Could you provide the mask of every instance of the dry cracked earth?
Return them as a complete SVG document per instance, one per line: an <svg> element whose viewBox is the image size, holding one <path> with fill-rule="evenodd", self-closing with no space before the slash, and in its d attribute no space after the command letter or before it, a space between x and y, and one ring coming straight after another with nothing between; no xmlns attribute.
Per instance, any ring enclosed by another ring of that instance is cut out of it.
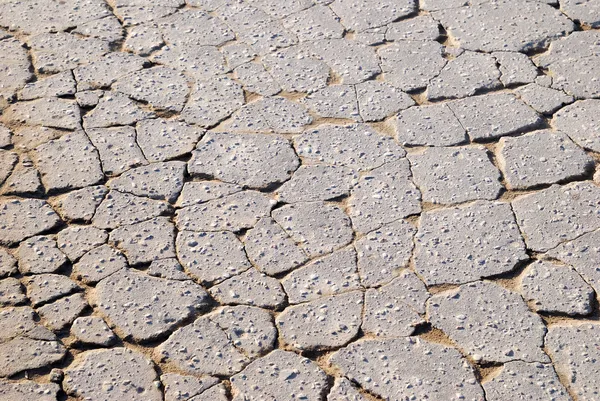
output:
<svg viewBox="0 0 600 401"><path fill-rule="evenodd" d="M600 172L594 172L600 159L600 0L107 0L0 0L0 401L372 401L377 400L600 401Z"/></svg>

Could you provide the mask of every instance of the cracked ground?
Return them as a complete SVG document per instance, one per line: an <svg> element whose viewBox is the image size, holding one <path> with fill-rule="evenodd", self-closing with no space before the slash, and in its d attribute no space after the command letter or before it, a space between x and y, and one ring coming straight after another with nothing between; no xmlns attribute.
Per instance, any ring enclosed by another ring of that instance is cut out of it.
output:
<svg viewBox="0 0 600 401"><path fill-rule="evenodd" d="M600 401L600 168L600 12L599 0L0 0L0 401L515 401Z"/></svg>

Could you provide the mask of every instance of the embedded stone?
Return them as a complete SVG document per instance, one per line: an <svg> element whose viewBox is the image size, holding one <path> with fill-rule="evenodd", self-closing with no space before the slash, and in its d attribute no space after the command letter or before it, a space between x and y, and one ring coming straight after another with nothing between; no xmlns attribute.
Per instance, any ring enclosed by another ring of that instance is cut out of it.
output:
<svg viewBox="0 0 600 401"><path fill-rule="evenodd" d="M153 277L128 269L123 269L100 281L94 290L92 297L92 303L96 306L96 310L121 331L125 337L130 337L136 341L145 341L155 339L165 334L170 330L193 315L197 309L206 306L208 295L202 287L190 281L167 280ZM122 305L131 305L127 308L122 308Z"/></svg>
<svg viewBox="0 0 600 401"><path fill-rule="evenodd" d="M506 93L495 93L467 98L447 103L473 141L484 141L528 130L541 124L542 119L536 112L512 94Z"/></svg>
<svg viewBox="0 0 600 401"><path fill-rule="evenodd" d="M35 148L31 155L41 175L42 181L47 191L71 189L75 189L97 184L103 180L104 174L98 153L86 135L82 132L71 133L58 139L50 141Z"/></svg>
<svg viewBox="0 0 600 401"><path fill-rule="evenodd" d="M488 401L500 401L516 397L514 396L534 401L544 401L550 399L557 401L570 401L571 398L561 383L552 365L539 363L528 363L520 361L514 361L504 364L500 373L489 381L482 384Z"/></svg>
<svg viewBox="0 0 600 401"><path fill-rule="evenodd" d="M600 228L600 188L589 182L578 182L562 186L554 185L547 189L534 193L521 196L512 201L512 205L518 225L523 233L528 248L539 252L551 249L564 242L575 239L583 234Z"/></svg>
<svg viewBox="0 0 600 401"><path fill-rule="evenodd" d="M430 80L437 76L447 63L442 54L442 45L434 41L416 41L410 40L396 42L379 50L379 55L381 59L381 68L383 72L385 81L395 86L404 91L410 91L425 88L428 84Z"/></svg>
<svg viewBox="0 0 600 401"><path fill-rule="evenodd" d="M521 287L524 298L531 302L534 310L543 312L556 313L563 313L569 315L585 315L593 312L591 303L594 297L594 290L571 266L559 266L545 261L536 261L527 267L521 280Z"/></svg>
<svg viewBox="0 0 600 401"><path fill-rule="evenodd" d="M386 163L397 160L404 157L406 153L403 148L396 144L392 138L379 134L366 124L358 124L345 126L325 124L315 129L307 131L294 138L294 147L299 156L317 160L328 164L344 166L358 170L370 170L381 166Z"/></svg>
<svg viewBox="0 0 600 401"><path fill-rule="evenodd" d="M385 82L372 80L356 85L356 92L360 114L364 121L377 121L382 120L398 111L406 109L415 104L411 97L397 88Z"/></svg>
<svg viewBox="0 0 600 401"><path fill-rule="evenodd" d="M450 204L461 203L473 200L492 200L498 197L503 188L500 182L500 172L491 162L490 155L484 146L472 146L468 147L436 147L428 148L419 153L412 153L407 156L410 162L413 180L421 192L423 201L439 204Z"/></svg>
<svg viewBox="0 0 600 401"><path fill-rule="evenodd" d="M366 29L385 25L402 17L406 17L417 11L417 2L413 0L378 0L374 2L366 0L353 1L351 0L334 0L330 6L333 10L341 19L342 24L349 30L358 32Z"/></svg>
<svg viewBox="0 0 600 401"><path fill-rule="evenodd" d="M416 326L424 322L419 313L425 313L425 304L429 296L427 289L414 273L405 270L399 276L389 283L377 289L368 289L365 294L365 310L361 329L367 334L371 334L383 338L404 337L412 335Z"/></svg>
<svg viewBox="0 0 600 401"><path fill-rule="evenodd" d="M439 209L423 213L419 223L419 231L415 238L416 247L414 260L415 270L424 280L427 285L434 285L447 283L460 284L511 271L528 258L524 244L510 206L506 203L479 201L468 205L444 209Z"/></svg>
<svg viewBox="0 0 600 401"><path fill-rule="evenodd" d="M414 246L413 239L416 229L410 224L400 219L370 232L356 241L355 246L357 253L357 262L358 270L362 284L367 287L372 287L381 285L391 281L397 275L397 271L407 266Z"/></svg>
<svg viewBox="0 0 600 401"><path fill-rule="evenodd" d="M32 60L36 70L42 73L56 73L70 69L74 69L80 65L86 64L102 56L110 51L109 43L100 39L85 37L80 37L73 34L62 32L55 33L45 33L32 36L27 40L32 52Z"/></svg>
<svg viewBox="0 0 600 401"><path fill-rule="evenodd" d="M143 58L127 52L111 52L84 65L78 67L73 70L73 74L77 82L77 92L105 88L106 88L123 76L142 69L148 62Z"/></svg>
<svg viewBox="0 0 600 401"><path fill-rule="evenodd" d="M69 95L73 95L76 93L75 82L71 71L65 71L34 82L26 84L20 92L18 96L20 100L31 100L41 98L48 98Z"/></svg>
<svg viewBox="0 0 600 401"><path fill-rule="evenodd" d="M107 229L114 229L123 225L127 225L142 222L165 214L171 210L169 204L165 202L146 198L111 190L97 208L96 212L92 220L93 225L100 228Z"/></svg>
<svg viewBox="0 0 600 401"><path fill-rule="evenodd" d="M459 351L441 344L432 343L413 337L408 338L377 340L359 340L331 355L329 363L349 379L358 383L362 388L380 398L392 400L412 399L449 400L463 400L476 401L484 398L484 393L476 378L473 370Z"/></svg>
<svg viewBox="0 0 600 401"><path fill-rule="evenodd" d="M275 400L284 399L291 394L302 395L306 401L318 401L322 399L322 395L327 387L327 376L315 362L289 351L275 350L266 356L251 363L241 372L230 379L234 396L233 401L242 401L247 399L266 400Z"/></svg>
<svg viewBox="0 0 600 401"><path fill-rule="evenodd" d="M535 60L538 66L548 70L553 79L552 84L553 88L561 90L577 98L592 98L600 96L600 83L596 78L600 70L600 52L596 46L600 38L600 32L593 30L574 32L562 39L552 42L549 51Z"/></svg>
<svg viewBox="0 0 600 401"><path fill-rule="evenodd" d="M85 398L91 401L104 401L112 399L126 399L132 401L162 401L162 394L155 384L158 379L153 363L142 354L127 348L118 347L105 350L93 350L84 352L78 355L72 365L66 369L63 384L65 392L75 397Z"/></svg>
<svg viewBox="0 0 600 401"><path fill-rule="evenodd" d="M540 185L557 183L583 176L593 169L594 163L593 159L561 132L545 131L539 131L516 137L502 137L499 142L498 163L503 172L508 187L512 189L525 189Z"/></svg>
<svg viewBox="0 0 600 401"><path fill-rule="evenodd" d="M386 164L371 171L361 176L358 183L351 191L351 195L348 202L348 213L356 230L363 233L367 233L386 224L421 211L421 194L411 180L411 173L408 161L404 158L396 162Z"/></svg>
<svg viewBox="0 0 600 401"><path fill-rule="evenodd" d="M295 304L314 300L318 298L356 290L361 288L356 263L356 252L351 246L337 251L329 255L312 262L294 271L288 275L281 281L290 303Z"/></svg>
<svg viewBox="0 0 600 401"><path fill-rule="evenodd" d="M108 238L108 233L105 231L92 226L70 226L59 232L57 236L57 244L60 251L66 255L72 262L77 260L87 252L105 243Z"/></svg>
<svg viewBox="0 0 600 401"><path fill-rule="evenodd" d="M288 234L295 242L299 244L310 257L316 256L331 252L348 244L353 239L353 234L348 216L337 206L321 202L309 202L282 206L272 212L272 217Z"/></svg>
<svg viewBox="0 0 600 401"><path fill-rule="evenodd" d="M132 127L115 127L111 128L102 128L88 129L87 134L98 151L104 172L108 175L118 175L138 165L148 164L143 154L136 141L135 129Z"/></svg>
<svg viewBox="0 0 600 401"><path fill-rule="evenodd" d="M350 119L356 121L361 121L355 87L348 85L331 85L311 93L306 97L302 99L302 103L319 116L326 118L341 118Z"/></svg>
<svg viewBox="0 0 600 401"><path fill-rule="evenodd" d="M474 360L500 363L518 360L526 362L551 362L542 349L547 329L539 316L530 311L519 294L509 291L493 283L478 281L474 283L462 285L458 289L436 295L429 299L427 309L430 322L445 333Z"/></svg>
<svg viewBox="0 0 600 401"><path fill-rule="evenodd" d="M7 245L15 244L27 238L52 229L60 224L60 219L50 206L43 200L31 199L7 199L0 202L0 244Z"/></svg>
<svg viewBox="0 0 600 401"><path fill-rule="evenodd" d="M228 231L206 232L178 231L176 243L177 256L188 274L202 283L209 283L220 281L248 270L252 267L248 260L242 244L233 233Z"/></svg>
<svg viewBox="0 0 600 401"><path fill-rule="evenodd" d="M102 245L89 251L81 257L77 263L73 267L73 271L77 278L87 284L93 284L109 276L118 271L127 267L127 261L123 254L109 245Z"/></svg>
<svg viewBox="0 0 600 401"><path fill-rule="evenodd" d="M499 51L515 51L526 52L544 49L551 41L574 30L574 24L559 11L540 1L520 1L516 7L512 1L500 0L456 8L449 8L433 12L432 16L444 26L450 35L461 47L469 50L486 52ZM535 29L531 28L535 23ZM505 28L510 25L510 29Z"/></svg>
<svg viewBox="0 0 600 401"><path fill-rule="evenodd" d="M230 120L223 124L223 129L234 132L245 132L254 134L257 132L272 132L280 134L285 133L297 133L302 131L306 125L310 124L313 120L304 106L280 96L263 98L247 104L234 114Z"/></svg>
<svg viewBox="0 0 600 401"><path fill-rule="evenodd" d="M583 148L591 150L595 152L600 152L600 100L586 100L578 101L571 105L564 107L555 114L553 120L553 124L557 130L561 131L568 135L576 143Z"/></svg>
<svg viewBox="0 0 600 401"><path fill-rule="evenodd" d="M85 317L78 317L73 323L71 327L70 332L76 337L78 341L84 344L89 344L102 347L109 347L116 339L116 337L102 318L94 316L87 316Z"/></svg>
<svg viewBox="0 0 600 401"><path fill-rule="evenodd" d="M501 51L491 53L498 63L500 72L500 81L506 86L533 83L538 75L538 70L527 55L519 52L505 51Z"/></svg>
<svg viewBox="0 0 600 401"><path fill-rule="evenodd" d="M259 272L256 269L252 268L240 274L227 279L209 289L211 296L217 300L220 304L229 305L244 305L257 306L263 308L278 308L284 303L286 296L280 283L277 279L269 277Z"/></svg>
<svg viewBox="0 0 600 401"><path fill-rule="evenodd" d="M271 185L286 181L298 167L299 161L292 147L283 137L257 134L250 135L223 133L207 133L198 145L188 165L189 172L193 175L207 175L223 181L253 188L266 188Z"/></svg>
<svg viewBox="0 0 600 401"><path fill-rule="evenodd" d="M361 291L354 291L315 300L298 305L290 306L277 316L276 323L283 342L297 349L304 350L322 350L340 347L348 343L356 336L361 325L363 302L363 295Z"/></svg>
<svg viewBox="0 0 600 401"><path fill-rule="evenodd" d="M58 274L37 274L39 275L28 276L24 279L24 283L27 288L27 295L33 306L35 306L52 301L72 293L81 289L76 283L68 277Z"/></svg>
<svg viewBox="0 0 600 401"><path fill-rule="evenodd" d="M555 367L557 374L566 379L571 393L580 399L594 398L600 391L600 385L594 378L600 374L600 370L596 362L600 356L600 350L598 342L600 330L600 325L582 322L567 326L559 324L551 326L546 337L546 347Z"/></svg>
<svg viewBox="0 0 600 401"><path fill-rule="evenodd" d="M18 279L10 277L0 280L0 306L16 305L21 304L27 301L27 297L26 297L20 282Z"/></svg>
<svg viewBox="0 0 600 401"><path fill-rule="evenodd" d="M134 101L125 95L119 92L109 91L111 92L105 92L95 108L84 116L83 121L83 125L89 134L91 128L105 128L115 126L125 126L130 125L145 119L154 118L155 114L152 112L144 110ZM132 127L123 127L124 131ZM113 131L121 129L122 128L114 128Z"/></svg>
<svg viewBox="0 0 600 401"><path fill-rule="evenodd" d="M23 274L30 274L53 273L57 271L66 264L67 258L64 253L59 250L57 246L57 242L53 239L46 236L35 236L21 242L17 250L16 256L19 260L19 271Z"/></svg>
<svg viewBox="0 0 600 401"><path fill-rule="evenodd" d="M501 86L499 79L501 74L496 65L496 61L491 55L467 51L447 63L437 76L430 81L427 90L427 98L430 100L437 100L447 98L461 98L471 96L479 92L492 90ZM466 75L465 71L470 71Z"/></svg>
<svg viewBox="0 0 600 401"><path fill-rule="evenodd" d="M118 79L111 87L113 90L121 92L133 99L147 103L156 109L178 112L182 110L187 99L187 95L189 90L187 80L184 74L175 70L162 66L158 66L133 72Z"/></svg>
<svg viewBox="0 0 600 401"><path fill-rule="evenodd" d="M54 97L48 97L34 100L14 103L3 112L3 121L10 124L39 125L62 129L73 130L80 128L80 123L81 117L79 108L76 102L71 100Z"/></svg>
<svg viewBox="0 0 600 401"><path fill-rule="evenodd" d="M564 93L562 91L542 86L536 83L517 88L515 92L520 98L522 100L539 113L546 114L551 114L553 113L565 105L573 102L573 97Z"/></svg>
<svg viewBox="0 0 600 401"><path fill-rule="evenodd" d="M181 116L187 123L194 124L207 128L215 125L226 118L243 105L245 101L242 87L237 83L226 77L221 77L210 80L197 82L190 95L188 101L181 114Z"/></svg>
<svg viewBox="0 0 600 401"><path fill-rule="evenodd" d="M253 265L260 271L269 275L276 275L293 269L302 264L308 260L306 253L298 246L279 224L269 217L264 217L245 235L244 242L245 251Z"/></svg>
<svg viewBox="0 0 600 401"><path fill-rule="evenodd" d="M237 67L234 72L238 81L240 81L246 91L258 94L264 96L272 96L278 93L282 90L280 86L262 64L255 62L249 62Z"/></svg>
<svg viewBox="0 0 600 401"><path fill-rule="evenodd" d="M302 165L295 171L291 179L285 183L276 190L280 201L288 203L319 201L320 200L324 201L346 196L350 193L351 188L358 182L358 175L355 170L341 166L316 164L314 165ZM314 177L320 177L315 181Z"/></svg>
<svg viewBox="0 0 600 401"><path fill-rule="evenodd" d="M103 200L108 191L105 186L101 185L79 189L57 197L53 203L61 217L66 220L75 221L80 220L88 222L93 218L97 208Z"/></svg>
<svg viewBox="0 0 600 401"><path fill-rule="evenodd" d="M177 330L164 342L154 349L154 357L161 360L183 372L199 376L206 375L231 375L240 371L248 364L249 358L236 347L228 337L226 331L206 316L202 316L193 323Z"/></svg>
<svg viewBox="0 0 600 401"><path fill-rule="evenodd" d="M263 217L268 215L275 203L269 196L257 191L243 191L232 194L220 199L216 199L199 205L194 205L180 209L176 213L176 222L178 229L182 230L201 231L216 231L227 230L235 232L252 227Z"/></svg>
<svg viewBox="0 0 600 401"><path fill-rule="evenodd" d="M37 312L45 322L46 326L55 331L61 330L72 323L88 306L88 304L83 294L78 293L57 300L52 303L43 305L36 310Z"/></svg>
<svg viewBox="0 0 600 401"><path fill-rule="evenodd" d="M175 257L175 227L168 217L157 217L149 220L120 227L113 230L110 234L109 239L110 243L123 252L127 257L129 264L133 265L151 262L155 260L171 257Z"/></svg>
<svg viewBox="0 0 600 401"><path fill-rule="evenodd" d="M255 358L265 354L270 351L275 347L275 341L277 337L277 332L271 314L266 310L254 307L246 306L235 306L231 307L224 307L206 316L215 323L224 331L231 340L234 346L240 349L251 358Z"/></svg>

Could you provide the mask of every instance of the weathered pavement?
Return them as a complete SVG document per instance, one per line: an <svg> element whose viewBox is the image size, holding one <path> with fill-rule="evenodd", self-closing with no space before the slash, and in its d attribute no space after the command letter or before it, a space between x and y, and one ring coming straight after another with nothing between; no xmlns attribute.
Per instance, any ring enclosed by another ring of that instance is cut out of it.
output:
<svg viewBox="0 0 600 401"><path fill-rule="evenodd" d="M595 166L600 160L600 0L106 0L2 0L0 8L0 401L371 401L375 400L600 401L600 169Z"/></svg>

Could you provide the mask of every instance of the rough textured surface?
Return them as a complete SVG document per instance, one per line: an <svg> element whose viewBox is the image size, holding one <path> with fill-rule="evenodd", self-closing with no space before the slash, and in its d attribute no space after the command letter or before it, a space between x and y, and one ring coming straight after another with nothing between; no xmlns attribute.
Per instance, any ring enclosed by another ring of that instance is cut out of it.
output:
<svg viewBox="0 0 600 401"><path fill-rule="evenodd" d="M415 269L423 278L426 284L463 283L511 271L521 262L529 259L509 204L480 201L469 205L446 209L434 210L423 214L419 223L419 230L415 239Z"/></svg>
<svg viewBox="0 0 600 401"><path fill-rule="evenodd" d="M600 190L597 186L587 183L575 183L563 186L554 185L547 189L536 193L519 197L511 203L519 226L524 235L525 241L529 248L538 251L544 251L555 247L563 242L572 240L587 232L600 228L600 205L599 198Z"/></svg>
<svg viewBox="0 0 600 401"><path fill-rule="evenodd" d="M332 365L340 369L342 373L368 391L384 399L418 399L429 398L433 400L456 400L463 399L473 401L483 399L483 390L476 380L472 369L456 349L417 339L403 338L386 340L360 340L333 354L329 360Z"/></svg>
<svg viewBox="0 0 600 401"><path fill-rule="evenodd" d="M400 401L597 400L597 296L600 290L600 15L596 0L0 0L0 399L10 401Z"/></svg>
<svg viewBox="0 0 600 401"><path fill-rule="evenodd" d="M599 384L592 378L598 375L598 366L596 361L599 356L598 337L599 325L591 323L581 323L569 326L559 325L551 327L546 337L546 345L549 354L553 359L557 373L563 375L568 381L571 392L580 398L594 398L600 391Z"/></svg>
<svg viewBox="0 0 600 401"><path fill-rule="evenodd" d="M592 309L591 303L594 296L594 291L572 267L555 265L548 262L538 261L527 267L521 281L522 292L525 299L531 301L534 309L538 311L563 313L568 315L587 314L591 313Z"/></svg>
<svg viewBox="0 0 600 401"><path fill-rule="evenodd" d="M127 399L134 401L153 401L162 399L162 395L154 383L158 379L152 363L141 353L124 348L117 347L109 350L98 350L88 351L79 355L72 367L66 370L64 383L66 393L76 396L87 398L92 401L107 401L115 397Z"/></svg>
<svg viewBox="0 0 600 401"><path fill-rule="evenodd" d="M519 361L505 363L500 373L488 382L482 385L486 393L486 398L490 401L499 401L509 399L513 399L515 397L528 399L534 401L542 401L550 399L557 401L569 401L571 398L561 383L552 366L547 364L537 363L528 363Z"/></svg>
<svg viewBox="0 0 600 401"><path fill-rule="evenodd" d="M549 362L549 358L542 350L543 341L546 330L541 318L528 310L527 306L519 295L490 282L477 282L464 285L455 290L434 296L428 302L428 311L432 324L441 329L476 361L505 362L520 360L527 362ZM486 322L494 322L493 326Z"/></svg>
<svg viewBox="0 0 600 401"><path fill-rule="evenodd" d="M191 282L160 279L125 269L101 281L96 287L93 298L99 312L105 316L125 335L139 341L153 339L165 333L174 326L191 316L195 310L206 305L207 294L201 287ZM118 308L122 304L129 304L133 307L124 310Z"/></svg>
<svg viewBox="0 0 600 401"><path fill-rule="evenodd" d="M594 164L592 158L570 140L566 135L559 132L539 131L514 138L501 138L499 144L498 161L509 188L524 189L540 185L557 183L573 179L586 174Z"/></svg>
<svg viewBox="0 0 600 401"><path fill-rule="evenodd" d="M321 399L321 395L327 386L326 375L314 362L291 352L276 350L265 357L253 362L240 373L231 378L232 387L235 394L234 401L241 401L246 399L257 400L270 400L285 399L291 394L301 394L306 401L317 401Z"/></svg>
<svg viewBox="0 0 600 401"><path fill-rule="evenodd" d="M426 202L444 204L461 203L472 200L492 200L497 198L502 188L499 171L491 162L489 153L481 146L473 147L440 147L427 149L421 153L408 154L414 181L422 195L422 200Z"/></svg>

